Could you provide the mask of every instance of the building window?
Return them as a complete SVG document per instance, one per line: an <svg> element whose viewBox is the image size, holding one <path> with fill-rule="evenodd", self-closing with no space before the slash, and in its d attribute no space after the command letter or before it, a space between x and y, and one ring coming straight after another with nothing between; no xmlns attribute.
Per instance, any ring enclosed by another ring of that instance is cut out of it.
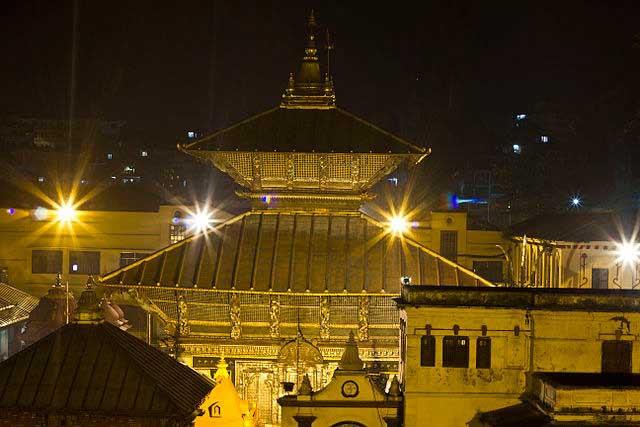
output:
<svg viewBox="0 0 640 427"><path fill-rule="evenodd" d="M457 259L457 231L445 230L440 231L440 254L445 257L455 262Z"/></svg>
<svg viewBox="0 0 640 427"><path fill-rule="evenodd" d="M544 135L540 137L540 141L543 143L548 143L549 141L549 137Z"/></svg>
<svg viewBox="0 0 640 427"><path fill-rule="evenodd" d="M601 368L603 373L631 373L632 371L631 363L632 359L632 342L630 341L618 340L602 341L602 353Z"/></svg>
<svg viewBox="0 0 640 427"><path fill-rule="evenodd" d="M54 274L62 272L62 250L32 250L32 273L41 274Z"/></svg>
<svg viewBox="0 0 640 427"><path fill-rule="evenodd" d="M45 177L43 176L39 176L37 179L37 181L41 183L45 182Z"/></svg>
<svg viewBox="0 0 640 427"><path fill-rule="evenodd" d="M486 279L493 282L503 282L503 261L473 261L473 271L477 274Z"/></svg>
<svg viewBox="0 0 640 427"><path fill-rule="evenodd" d="M512 149L514 154L521 154L521 146L518 144L513 144Z"/></svg>
<svg viewBox="0 0 640 427"><path fill-rule="evenodd" d="M71 251L69 255L69 274L80 274L93 275L100 274L100 251Z"/></svg>
<svg viewBox="0 0 640 427"><path fill-rule="evenodd" d="M469 338L466 336L445 336L443 340L443 367L459 367L468 368L469 352Z"/></svg>
<svg viewBox="0 0 640 427"><path fill-rule="evenodd" d="M113 158L113 153L108 153L107 152L106 157L108 160L112 160Z"/></svg>
<svg viewBox="0 0 640 427"><path fill-rule="evenodd" d="M592 268L592 289L608 289L608 275L609 271L605 268Z"/></svg>
<svg viewBox="0 0 640 427"><path fill-rule="evenodd" d="M516 120L519 121L526 119L527 115L525 114L517 114L516 116Z"/></svg>
<svg viewBox="0 0 640 427"><path fill-rule="evenodd" d="M420 366L432 367L435 366L435 353L436 341L434 336L430 335L421 336L421 338Z"/></svg>
<svg viewBox="0 0 640 427"><path fill-rule="evenodd" d="M178 223L176 224L169 224L169 236L170 244L177 243L185 238L186 230L186 225Z"/></svg>
<svg viewBox="0 0 640 427"><path fill-rule="evenodd" d="M478 337L476 345L476 369L491 369L491 338L487 337Z"/></svg>
<svg viewBox="0 0 640 427"><path fill-rule="evenodd" d="M148 157L148 151L142 150L141 153L141 157Z"/></svg>
<svg viewBox="0 0 640 427"><path fill-rule="evenodd" d="M120 255L120 267L124 267L140 259L144 258L150 254L151 253L143 252L121 252Z"/></svg>

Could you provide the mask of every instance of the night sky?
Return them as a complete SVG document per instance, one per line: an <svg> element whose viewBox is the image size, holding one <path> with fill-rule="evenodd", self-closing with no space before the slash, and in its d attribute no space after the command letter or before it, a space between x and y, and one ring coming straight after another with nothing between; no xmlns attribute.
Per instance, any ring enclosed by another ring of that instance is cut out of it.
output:
<svg viewBox="0 0 640 427"><path fill-rule="evenodd" d="M185 129L222 127L277 105L289 72L296 70L303 52L306 15L313 6L320 28L328 27L336 46L332 67L339 106L423 146L446 150L451 142L419 127L440 118L440 126L457 128L453 142L462 146L489 143L495 123L503 124L517 111L527 111L540 102L557 102L578 115L638 78L640 49L640 1L456 1L389 3L338 1L317 2L223 1L78 1L77 60L74 104L76 116L126 120L131 133L172 146ZM0 50L5 64L0 69L0 113L34 117L67 118L69 102L74 2L65 1L4 0L0 24L3 29ZM452 124L441 117L452 111L461 119Z"/></svg>

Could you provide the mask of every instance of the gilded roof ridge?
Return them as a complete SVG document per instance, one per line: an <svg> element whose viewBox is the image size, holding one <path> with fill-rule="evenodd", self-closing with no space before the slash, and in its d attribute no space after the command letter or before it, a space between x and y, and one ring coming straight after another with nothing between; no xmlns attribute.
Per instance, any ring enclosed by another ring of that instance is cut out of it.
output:
<svg viewBox="0 0 640 427"><path fill-rule="evenodd" d="M456 269L468 275L490 287L495 287L496 285L457 263L452 261L433 250L423 245L414 239L403 234L401 238L409 244ZM386 227L384 224L366 214L361 212L362 218L373 224L374 224L380 227Z"/></svg>
<svg viewBox="0 0 640 427"><path fill-rule="evenodd" d="M396 141L406 145L410 147L415 150L427 155L431 154L431 149L424 147L419 147L402 138L395 135L390 132L385 130L378 126L351 113L339 107L336 107L336 110L367 126L368 126L381 133L391 138ZM416 163L416 164L420 162L424 157L423 155Z"/></svg>
<svg viewBox="0 0 640 427"><path fill-rule="evenodd" d="M162 255L163 253L186 244L187 243L192 241L201 235L204 234L208 235L224 227L224 226L232 224L240 220L246 216L252 213L252 211L248 211L235 216L234 216L227 220L220 223L203 233L196 233L180 241L160 249L153 253L124 267L121 267L100 277L98 281L102 283L118 274L122 274L131 269Z"/></svg>
<svg viewBox="0 0 640 427"><path fill-rule="evenodd" d="M228 126L196 140L188 144L177 144L178 151L179 150L189 154L187 150L193 149L193 146L209 140L214 139L219 135L225 133L241 126L253 120L281 109L277 106L259 113L253 115L232 125Z"/></svg>

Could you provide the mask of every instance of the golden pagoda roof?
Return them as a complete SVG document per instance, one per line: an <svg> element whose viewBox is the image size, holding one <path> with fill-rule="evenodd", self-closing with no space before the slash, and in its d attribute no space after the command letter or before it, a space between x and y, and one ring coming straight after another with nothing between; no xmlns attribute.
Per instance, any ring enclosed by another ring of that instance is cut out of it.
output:
<svg viewBox="0 0 640 427"><path fill-rule="evenodd" d="M251 211L233 218L204 233L195 235L103 276L100 281L106 286L149 287L163 287L208 290L356 294L400 293L400 277L411 276L414 284L476 286L492 286L492 283L416 242L408 236L401 237L389 233L386 226L359 212L333 212L329 213L262 211Z"/></svg>
<svg viewBox="0 0 640 427"><path fill-rule="evenodd" d="M256 115L236 124L203 137L189 144L177 146L180 150L211 163L217 168L227 173L238 183L260 197L266 192L345 193L355 194L364 193L383 177L393 171L404 161L415 165L431 152L426 148L417 146L378 127L336 106L333 80L328 71L322 79L317 53L315 33L315 18L312 12L308 22L307 43L299 71L295 77L291 73L280 106Z"/></svg>

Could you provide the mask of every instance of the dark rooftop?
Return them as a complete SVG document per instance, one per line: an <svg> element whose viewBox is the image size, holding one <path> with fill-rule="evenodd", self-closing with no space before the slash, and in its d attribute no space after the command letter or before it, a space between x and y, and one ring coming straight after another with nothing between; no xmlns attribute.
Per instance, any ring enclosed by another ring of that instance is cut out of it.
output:
<svg viewBox="0 0 640 427"><path fill-rule="evenodd" d="M518 404L479 414L477 418L486 426L515 427L541 427L549 425L550 418L527 403Z"/></svg>
<svg viewBox="0 0 640 427"><path fill-rule="evenodd" d="M640 311L640 291L616 289L584 289L562 288L516 288L494 287L439 287L410 285L403 286L400 298L395 299L399 305L413 305L446 306L450 307L471 306L502 308L589 311L630 311L635 312Z"/></svg>
<svg viewBox="0 0 640 427"><path fill-rule="evenodd" d="M212 151L258 151L303 152L370 153L422 154L428 151L424 148L420 148L373 125L339 108L325 110L309 109L287 109L278 107L252 117L228 128L219 131L183 147L185 151L207 150Z"/></svg>
<svg viewBox="0 0 640 427"><path fill-rule="evenodd" d="M190 416L212 389L214 385L194 371L140 340L108 323L88 324L69 323L0 364L0 408L28 410L49 413L90 413L98 415L158 416L183 419Z"/></svg>
<svg viewBox="0 0 640 427"><path fill-rule="evenodd" d="M533 376L543 381L558 388L640 388L640 374L626 374L604 373L574 373L559 372L555 373L535 373Z"/></svg>
<svg viewBox="0 0 640 427"><path fill-rule="evenodd" d="M576 242L603 241L621 241L623 236L628 239L632 236L638 220L637 211L629 212L600 212L578 213L550 214L540 215L512 226L505 232L509 236L524 236L546 240Z"/></svg>

